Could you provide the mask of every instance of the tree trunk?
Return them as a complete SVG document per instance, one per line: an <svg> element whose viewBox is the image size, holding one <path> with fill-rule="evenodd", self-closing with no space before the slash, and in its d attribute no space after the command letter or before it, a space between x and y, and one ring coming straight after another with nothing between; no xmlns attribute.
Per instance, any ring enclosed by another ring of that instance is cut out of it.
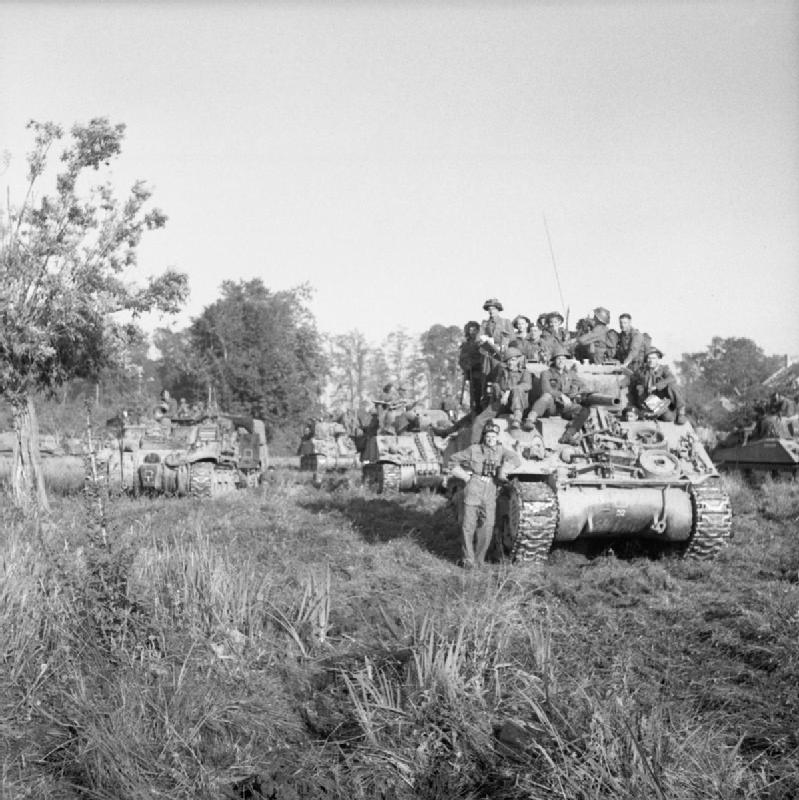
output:
<svg viewBox="0 0 799 800"><path fill-rule="evenodd" d="M40 512L49 512L50 510L45 488L39 449L39 435L37 418L35 408L30 396L26 396L12 404L15 432L14 450L12 461L12 496L15 505L30 515Z"/></svg>

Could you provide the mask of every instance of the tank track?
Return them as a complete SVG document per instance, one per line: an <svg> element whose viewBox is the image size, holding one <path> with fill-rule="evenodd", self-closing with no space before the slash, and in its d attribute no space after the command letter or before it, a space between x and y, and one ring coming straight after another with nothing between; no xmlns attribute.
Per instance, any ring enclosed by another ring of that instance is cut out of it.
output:
<svg viewBox="0 0 799 800"><path fill-rule="evenodd" d="M214 465L209 462L197 462L192 464L190 468L189 485L189 493L191 497L210 497L212 493L212 489Z"/></svg>
<svg viewBox="0 0 799 800"><path fill-rule="evenodd" d="M684 552L686 557L699 560L705 560L715 558L731 539L732 511L729 497L718 479L691 486L691 496L694 515L692 535Z"/></svg>
<svg viewBox="0 0 799 800"><path fill-rule="evenodd" d="M511 557L514 562L518 561L542 563L546 561L555 537L558 520L558 507L556 493L546 483L532 482L520 482L515 485L513 490L519 496L511 501L511 524L516 530ZM518 513L518 522L514 519Z"/></svg>

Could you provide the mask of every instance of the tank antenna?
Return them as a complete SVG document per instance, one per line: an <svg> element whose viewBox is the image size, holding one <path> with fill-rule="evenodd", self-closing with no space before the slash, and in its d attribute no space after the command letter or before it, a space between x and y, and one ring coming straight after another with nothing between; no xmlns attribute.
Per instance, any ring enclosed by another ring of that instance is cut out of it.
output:
<svg viewBox="0 0 799 800"><path fill-rule="evenodd" d="M549 230L547 222L546 215L542 214L545 231L553 267L562 308L565 314L567 313L566 306L560 282L558 270Z"/></svg>

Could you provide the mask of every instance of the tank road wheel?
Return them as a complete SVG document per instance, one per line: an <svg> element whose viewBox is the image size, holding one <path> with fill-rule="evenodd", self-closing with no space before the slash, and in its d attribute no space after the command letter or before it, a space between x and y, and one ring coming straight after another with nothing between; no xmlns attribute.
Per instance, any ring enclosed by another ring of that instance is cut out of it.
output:
<svg viewBox="0 0 799 800"><path fill-rule="evenodd" d="M500 544L505 552L509 551L513 561L535 562L542 563L546 561L555 536L558 519L558 511L556 494L547 484L536 482L522 482L514 481L510 488L508 514L501 526L502 538Z"/></svg>
<svg viewBox="0 0 799 800"><path fill-rule="evenodd" d="M731 540L732 511L728 494L723 488L719 480L710 480L691 487L691 496L693 511L693 532L685 550L685 557L704 560L715 558L718 554Z"/></svg>
<svg viewBox="0 0 799 800"><path fill-rule="evenodd" d="M196 462L190 465L189 476L189 492L192 497L207 497L211 496L213 478L214 464L210 462Z"/></svg>

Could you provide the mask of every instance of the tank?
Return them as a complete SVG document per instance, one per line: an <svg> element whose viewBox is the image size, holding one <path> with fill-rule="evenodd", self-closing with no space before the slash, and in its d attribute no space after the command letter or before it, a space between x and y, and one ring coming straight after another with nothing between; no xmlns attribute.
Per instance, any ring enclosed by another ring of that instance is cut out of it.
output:
<svg viewBox="0 0 799 800"><path fill-rule="evenodd" d="M754 425L735 430L723 440L711 452L711 458L721 472L739 471L746 476L769 476L775 478L783 477L796 478L799 473L799 441L796 435L799 430L799 421L795 418L784 418L776 424L767 424L758 427Z"/></svg>
<svg viewBox="0 0 799 800"><path fill-rule="evenodd" d="M216 496L242 488L258 486L269 464L264 421L238 416L221 414L201 419L166 418L141 425L124 425L116 446L105 458L109 488L135 493L187 495L198 497Z"/></svg>
<svg viewBox="0 0 799 800"><path fill-rule="evenodd" d="M635 418L628 399L628 376L617 366L570 363L588 387L581 402L590 409L590 415L572 444L561 444L569 421L558 417L539 418L532 431L510 431L508 417L497 417L502 445L520 455L521 462L498 492L494 550L497 556L515 561L545 561L553 544L591 540L629 539L650 541L664 550L674 550L699 558L713 558L731 540L731 505L718 472L691 425ZM471 430L467 425L447 442L444 460L470 444ZM462 503L462 484L449 489L457 506ZM544 365L528 365L529 370L540 373Z"/></svg>
<svg viewBox="0 0 799 800"><path fill-rule="evenodd" d="M318 474L327 471L340 471L356 467L361 463L354 440L350 437L342 423L312 420L307 424L299 447L300 469Z"/></svg>
<svg viewBox="0 0 799 800"><path fill-rule="evenodd" d="M372 433L366 437L362 454L362 473L364 483L379 493L407 492L425 488L437 489L443 485L444 477L442 453L446 445L446 440L434 434L433 429L449 425L449 418L445 411L431 410L419 410L409 418L410 424L398 433L379 431Z"/></svg>

